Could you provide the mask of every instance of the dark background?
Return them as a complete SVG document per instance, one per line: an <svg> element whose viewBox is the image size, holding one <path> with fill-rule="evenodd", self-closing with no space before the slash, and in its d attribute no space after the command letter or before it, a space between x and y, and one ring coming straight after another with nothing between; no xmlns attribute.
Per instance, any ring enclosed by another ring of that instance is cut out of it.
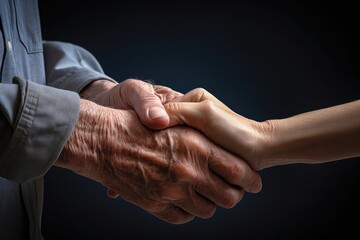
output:
<svg viewBox="0 0 360 240"><path fill-rule="evenodd" d="M277 1L188 2L184 1L152 2L92 1L51 1L39 0L44 39L66 41L83 46L95 55L108 75L119 81L131 78L150 80L157 84L165 85L184 93L199 86L207 89L237 112L247 117L260 121L268 119L288 117L300 113L360 99L359 62L359 19L358 8L346 1L329 2ZM263 191L258 194L246 194L240 204L230 210L219 208L213 218L207 220L197 219L185 225L172 225L161 221L141 209L119 199L115 200L107 198L105 188L97 183L61 169L52 168L46 176L43 232L46 239L194 239L200 237L204 239L302 239L310 237L339 237L348 234L358 235L359 215L359 182L360 158L355 158L318 165L295 165L276 167L260 171L263 178Z"/></svg>

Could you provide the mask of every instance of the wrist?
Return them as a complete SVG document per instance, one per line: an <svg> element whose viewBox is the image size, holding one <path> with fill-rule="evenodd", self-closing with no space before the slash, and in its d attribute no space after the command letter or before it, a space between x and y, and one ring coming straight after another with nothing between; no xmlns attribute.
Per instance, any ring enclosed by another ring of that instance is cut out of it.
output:
<svg viewBox="0 0 360 240"><path fill-rule="evenodd" d="M276 150L277 140L276 133L279 126L277 120L269 120L261 122L256 122L252 125L255 132L256 139L253 143L253 147L255 154L253 162L254 162L254 166L255 170L260 170L271 167L277 165L275 154Z"/></svg>
<svg viewBox="0 0 360 240"><path fill-rule="evenodd" d="M261 169L267 168L275 166L283 165L302 162L302 156L296 153L307 151L304 147L306 147L307 138L303 136L298 136L303 133L294 129L295 123L290 121L287 119L276 119L272 120L268 120L261 123L262 129L262 145L261 164Z"/></svg>
<svg viewBox="0 0 360 240"><path fill-rule="evenodd" d="M90 83L81 90L80 95L83 99L85 99L93 101L97 99L101 94L109 90L118 84L114 82L106 79L98 79L100 80L96 80Z"/></svg>
<svg viewBox="0 0 360 240"><path fill-rule="evenodd" d="M104 126L104 120L107 119L103 117L109 115L104 112L106 109L87 100L81 99L80 102L80 111L77 123L73 131L63 149L58 159L55 163L56 166L68 169L85 176L91 175L92 171L100 166L98 161L100 158L99 154L102 151L97 151L97 144L101 137L102 126Z"/></svg>

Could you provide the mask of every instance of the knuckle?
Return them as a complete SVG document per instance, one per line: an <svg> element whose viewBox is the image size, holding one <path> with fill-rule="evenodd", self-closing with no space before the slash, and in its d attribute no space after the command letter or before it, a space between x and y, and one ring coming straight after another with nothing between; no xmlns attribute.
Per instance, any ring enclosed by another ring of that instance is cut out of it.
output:
<svg viewBox="0 0 360 240"><path fill-rule="evenodd" d="M131 79L125 79L127 80L123 81L123 85L124 84L129 87L134 86L136 86L138 84L139 80L134 79L130 78Z"/></svg>
<svg viewBox="0 0 360 240"><path fill-rule="evenodd" d="M204 219L208 219L212 217L212 215L213 217L215 213L217 208L215 207L217 206L214 206L207 208L203 210L200 214L200 217Z"/></svg>
<svg viewBox="0 0 360 240"><path fill-rule="evenodd" d="M192 91L196 98L197 98L198 102L202 101L205 95L208 93L206 89L205 91L205 89L200 87L201 88L196 88Z"/></svg>
<svg viewBox="0 0 360 240"><path fill-rule="evenodd" d="M163 199L172 201L179 200L184 198L182 191L176 186L174 185L170 185L172 186L163 186L160 191L160 198Z"/></svg>
<svg viewBox="0 0 360 240"><path fill-rule="evenodd" d="M132 79L127 79L121 83L122 88L121 89L121 94L127 96L128 94L132 94L136 93L139 88L138 80Z"/></svg>
<svg viewBox="0 0 360 240"><path fill-rule="evenodd" d="M187 164L183 163L181 164L175 164L177 165L172 168L172 176L174 180L181 181L185 181L185 182L197 179L198 175L197 171L196 170L191 164Z"/></svg>
<svg viewBox="0 0 360 240"><path fill-rule="evenodd" d="M177 115L175 114L181 111L181 104L178 103L180 102L168 102L170 103L166 103L165 107L167 111L173 114L173 115ZM163 102L165 101L161 99L162 103Z"/></svg>
<svg viewBox="0 0 360 240"><path fill-rule="evenodd" d="M201 103L203 107L205 112L207 113L211 113L215 111L216 106L214 102L211 100L207 100L209 99L202 101Z"/></svg>
<svg viewBox="0 0 360 240"><path fill-rule="evenodd" d="M161 204L156 202L152 202L149 201L145 204L143 204L142 209L143 207L146 211L150 212L154 212L154 213L162 211L166 208L167 204Z"/></svg>
<svg viewBox="0 0 360 240"><path fill-rule="evenodd" d="M210 131L214 128L214 124L218 123L216 122L218 111L216 104L211 100L204 100L200 102L203 118L202 128L204 132L212 132ZM215 119L215 123L214 121Z"/></svg>
<svg viewBox="0 0 360 240"><path fill-rule="evenodd" d="M151 84L143 81L142 80L132 79L128 79L123 82L123 83L128 93L133 93L135 92L140 94L144 92L140 90L144 90L153 92L153 88Z"/></svg>
<svg viewBox="0 0 360 240"><path fill-rule="evenodd" d="M245 176L245 166L242 164L233 164L233 165L229 167L228 176L229 180L233 182L234 183L240 183L244 180Z"/></svg>
<svg viewBox="0 0 360 240"><path fill-rule="evenodd" d="M154 85L153 88L154 86L154 91L159 94L167 94L173 92L173 91L174 90L169 87L164 86L160 85Z"/></svg>
<svg viewBox="0 0 360 240"><path fill-rule="evenodd" d="M229 209L233 208L236 204L237 202L233 199L235 198L226 197L228 198L224 198L223 203L223 207L227 209Z"/></svg>
<svg viewBox="0 0 360 240"><path fill-rule="evenodd" d="M192 90L186 95L189 95L190 97L190 101L193 102L202 102L200 101L204 100L204 96L208 93L204 88L196 88Z"/></svg>
<svg viewBox="0 0 360 240"><path fill-rule="evenodd" d="M210 154L211 148L209 148L211 145L209 141L201 134L197 131L192 130L188 130L181 135L183 144L186 148L187 146L187 150L189 153L190 157L195 158L206 157ZM197 159L192 159L195 160Z"/></svg>
<svg viewBox="0 0 360 240"><path fill-rule="evenodd" d="M126 85L129 90L135 90L139 89L140 81L138 80L132 79L128 79Z"/></svg>
<svg viewBox="0 0 360 240"><path fill-rule="evenodd" d="M222 203L224 208L230 209L236 206L241 200L243 196L243 191L238 191L238 193L229 193L224 195L223 201Z"/></svg>
<svg viewBox="0 0 360 240"><path fill-rule="evenodd" d="M262 187L262 183L261 176L257 173L255 173L252 178L251 181L250 183L249 181L249 185L248 188L250 192L256 193L261 191Z"/></svg>

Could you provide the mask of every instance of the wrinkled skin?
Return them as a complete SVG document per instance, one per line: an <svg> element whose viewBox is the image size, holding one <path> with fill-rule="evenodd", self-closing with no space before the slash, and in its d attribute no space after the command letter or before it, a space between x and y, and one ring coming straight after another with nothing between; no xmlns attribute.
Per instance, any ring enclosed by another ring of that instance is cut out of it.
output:
<svg viewBox="0 0 360 240"><path fill-rule="evenodd" d="M128 79L119 83L117 83L104 79L100 79L91 83L82 90L81 95L85 99L92 101L100 105L113 108L127 110L135 110L143 124L153 129L161 129L167 127L169 123L169 117L164 109L163 105L178 97L184 95L170 88L158 85L153 85L147 82L135 79ZM111 189L108 189L108 196L112 198L116 198L120 195ZM149 109L156 109L158 113L155 117L154 114L150 115L150 112L155 113Z"/></svg>
<svg viewBox="0 0 360 240"><path fill-rule="evenodd" d="M125 200L140 207L165 221L178 224L188 222L196 216L204 218L212 217L217 206L228 208L235 206L242 198L244 191L257 192L261 190L261 180L259 175L251 169L249 165L241 159L218 147L197 131L187 127L180 126L158 131L151 130L143 125L135 112L131 110L120 110L104 107L86 100L81 100L80 116L75 128L56 163L57 166L69 169L79 174L94 180L115 191Z"/></svg>
<svg viewBox="0 0 360 240"><path fill-rule="evenodd" d="M158 85L153 85L144 81L133 79L128 79L118 84L107 80L99 80L94 82L84 89L81 94L83 98L94 102L100 105L125 110L135 110L142 122L151 129L160 129L165 127L169 124L169 119L163 105L178 97L184 95L176 91L175 91L170 88ZM161 116L153 116L151 109L154 107L159 110L163 110Z"/></svg>

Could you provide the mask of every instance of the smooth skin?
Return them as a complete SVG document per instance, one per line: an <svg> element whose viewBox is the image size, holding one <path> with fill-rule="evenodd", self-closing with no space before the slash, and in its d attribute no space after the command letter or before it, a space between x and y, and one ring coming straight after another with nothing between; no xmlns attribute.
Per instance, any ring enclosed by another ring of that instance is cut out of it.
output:
<svg viewBox="0 0 360 240"><path fill-rule="evenodd" d="M151 127L157 126L160 128L166 126L170 120L168 115L152 118L151 108L156 107L164 110L163 104L182 95L168 88L160 86L154 87L151 84L136 80L128 80L119 85L105 81L93 82L98 86L92 85L87 88L81 93L80 114L76 126L55 165L68 169L100 183L125 200L140 207L159 218L171 223L177 224L189 222L195 217L208 218L212 216L218 206L228 208L235 206L243 197L244 191L251 192L259 192L261 188L261 177L245 161L214 144L198 131L186 126L178 126L159 131L146 127L143 123Z"/></svg>
<svg viewBox="0 0 360 240"><path fill-rule="evenodd" d="M164 105L170 117L170 126L185 124L199 130L214 142L246 160L255 171L279 165L284 165L297 163L316 164L356 157L360 156L360 100L305 113L283 119L276 119L259 122L246 118L234 112L215 97L204 89L199 88L176 98L171 102Z"/></svg>

